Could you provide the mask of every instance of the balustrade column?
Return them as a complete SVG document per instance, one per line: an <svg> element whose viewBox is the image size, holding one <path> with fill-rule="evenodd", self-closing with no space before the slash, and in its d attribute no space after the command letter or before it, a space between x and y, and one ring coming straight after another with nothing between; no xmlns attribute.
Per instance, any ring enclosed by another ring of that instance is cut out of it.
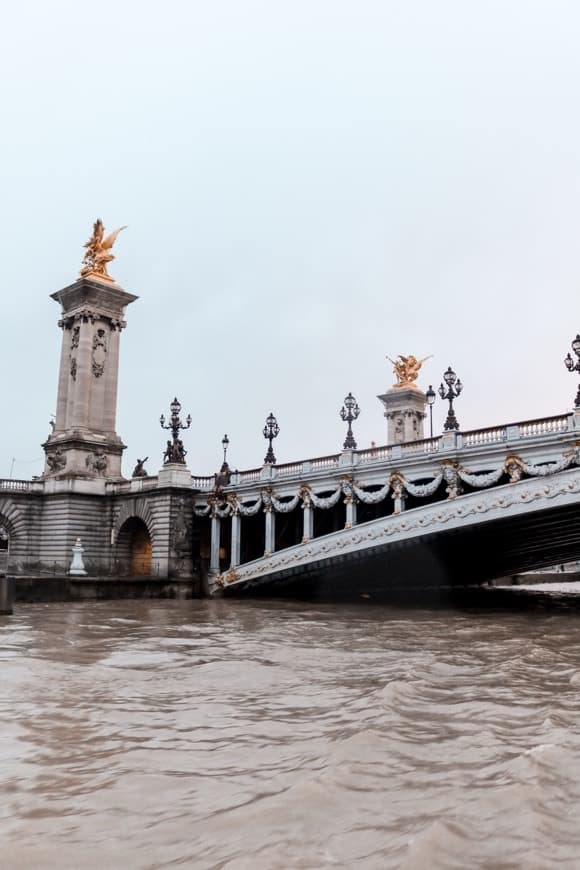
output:
<svg viewBox="0 0 580 870"><path fill-rule="evenodd" d="M392 496L394 503L394 514L399 514L405 510L406 493L401 489L394 491Z"/></svg>
<svg viewBox="0 0 580 870"><path fill-rule="evenodd" d="M232 513L231 518L231 567L233 568L237 567L240 563L241 528L241 518L237 511Z"/></svg>
<svg viewBox="0 0 580 870"><path fill-rule="evenodd" d="M309 542L313 537L313 508L310 502L304 502L302 506L303 510L303 542Z"/></svg>
<svg viewBox="0 0 580 870"><path fill-rule="evenodd" d="M269 506L264 507L265 513L265 555L269 555L275 551L275 514L273 508Z"/></svg>
<svg viewBox="0 0 580 870"><path fill-rule="evenodd" d="M215 515L211 517L211 533L210 556L210 561L209 574L216 574L220 573L220 530L221 522L219 517Z"/></svg>
<svg viewBox="0 0 580 870"><path fill-rule="evenodd" d="M357 507L355 499L351 496L347 496L345 500L346 508L346 521L345 528L350 528L356 525L357 519Z"/></svg>

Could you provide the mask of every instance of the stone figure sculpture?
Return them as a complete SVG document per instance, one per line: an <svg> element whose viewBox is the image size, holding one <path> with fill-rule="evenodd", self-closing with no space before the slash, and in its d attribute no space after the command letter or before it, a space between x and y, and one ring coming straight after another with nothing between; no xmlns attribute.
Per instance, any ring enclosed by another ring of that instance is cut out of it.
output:
<svg viewBox="0 0 580 870"><path fill-rule="evenodd" d="M185 464L185 457L187 454L181 439L175 439L174 441L168 440L166 449L164 453L164 464Z"/></svg>
<svg viewBox="0 0 580 870"><path fill-rule="evenodd" d="M143 465L148 461L148 456L143 459L137 459L135 467L132 473L132 478L140 477L144 477L149 475Z"/></svg>
<svg viewBox="0 0 580 870"><path fill-rule="evenodd" d="M46 461L48 467L51 473L56 473L63 470L67 463L67 457L58 446L54 452L54 453L47 454Z"/></svg>
<svg viewBox="0 0 580 870"><path fill-rule="evenodd" d="M114 282L107 270L107 264L115 259L111 250L119 234L126 226L121 227L105 237L103 222L98 218L93 227L93 234L84 246L86 250L82 262L83 266L80 273L81 277L93 276L104 281Z"/></svg>
<svg viewBox="0 0 580 870"><path fill-rule="evenodd" d="M411 355L407 356L399 355L396 361L387 356L386 358L393 364L393 370L397 378L397 382L394 386L398 388L403 387L409 387L417 389L414 383L424 362L431 357L431 355L419 360L415 356Z"/></svg>

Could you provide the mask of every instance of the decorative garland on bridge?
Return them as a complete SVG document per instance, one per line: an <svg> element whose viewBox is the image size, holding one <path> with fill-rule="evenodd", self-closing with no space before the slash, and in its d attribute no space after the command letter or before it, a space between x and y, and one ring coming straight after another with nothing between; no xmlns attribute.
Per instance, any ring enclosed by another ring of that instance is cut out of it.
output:
<svg viewBox="0 0 580 870"><path fill-rule="evenodd" d="M245 518L253 516L263 510L273 510L278 513L291 513L301 501L303 507L313 506L322 510L332 509L342 497L369 505L381 503L391 491L393 500L404 498L404 493L417 498L428 498L434 495L444 482L448 499L453 499L462 493L461 482L476 490L494 486L506 475L511 483L519 482L524 474L533 477L543 477L561 472L575 465L580 465L580 445L576 445L569 453L564 454L561 460L536 465L525 461L517 455L509 455L498 469L484 473L474 473L451 461L442 463L440 472L430 481L416 484L406 479L401 472L394 471L380 489L370 492L351 478L342 478L333 494L323 497L319 496L306 484L302 484L299 490L287 501L283 501L271 492L270 488L263 489L247 503L242 503L236 494L231 493L220 503L219 493L212 493L208 499L208 504L202 507L194 506L194 514L199 517L212 516L224 518L236 513Z"/></svg>
<svg viewBox="0 0 580 870"><path fill-rule="evenodd" d="M299 546L282 549L264 558L237 567L232 571L218 576L213 583L216 589L232 584L255 583L275 572L281 572L290 568L295 570L318 559L340 558L355 551L369 550L396 540L423 535L426 531L443 525L452 527L465 522L470 517L491 513L497 516L499 512L508 512L524 504L553 501L568 504L570 499L580 492L580 479L575 471L554 481L538 484L531 481L515 481L521 485L494 494L490 492L484 496L473 494L467 503L457 502L427 505L425 510L414 511L412 515L391 515L377 519L363 529L353 528L345 529L332 535L306 542ZM571 465L580 465L577 455Z"/></svg>

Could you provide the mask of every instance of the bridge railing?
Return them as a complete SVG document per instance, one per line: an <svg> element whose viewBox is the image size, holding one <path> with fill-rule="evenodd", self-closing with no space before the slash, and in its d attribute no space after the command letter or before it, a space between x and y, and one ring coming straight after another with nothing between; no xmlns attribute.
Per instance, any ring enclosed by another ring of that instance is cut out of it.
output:
<svg viewBox="0 0 580 870"><path fill-rule="evenodd" d="M236 473L238 481L245 484L250 483L256 481L260 479L262 468L256 468Z"/></svg>
<svg viewBox="0 0 580 870"><path fill-rule="evenodd" d="M401 445L403 456L412 456L432 453L437 452L440 448L440 437L434 437L436 438L423 439L418 441L410 442Z"/></svg>
<svg viewBox="0 0 580 870"><path fill-rule="evenodd" d="M451 449L475 448L507 442L560 435L578 427L571 413L468 431L453 433L401 444L373 446L362 450L352 451L350 460L344 453L333 454L272 466L260 467L231 473L232 486L254 484L262 480L275 480L295 477L299 478L314 473L338 471L342 465L346 469L353 466L388 463L407 457L418 457L437 453L443 450L443 439L455 435L455 441L451 440ZM155 489L158 485L157 475L123 481L107 481L106 490L110 493L120 494ZM44 479L28 480L0 479L0 492L24 492L36 490L42 491ZM202 476L191 476L192 489L203 491L211 491L215 484L215 474Z"/></svg>
<svg viewBox="0 0 580 870"><path fill-rule="evenodd" d="M476 447L483 446L494 443L502 442L507 440L507 426L501 426L499 427L490 427L478 430L469 431L462 433L463 443L463 447Z"/></svg>
<svg viewBox="0 0 580 870"><path fill-rule="evenodd" d="M32 481L22 480L6 479L2 479L0 482L0 490L15 491L29 491L32 485Z"/></svg>
<svg viewBox="0 0 580 870"><path fill-rule="evenodd" d="M106 483L106 491L119 494L134 492L138 492L155 489L158 485L158 480L157 476L148 476L144 477L138 477L123 481L110 481Z"/></svg>
<svg viewBox="0 0 580 870"><path fill-rule="evenodd" d="M392 447L387 445L383 446L376 446L363 450L357 452L359 463L362 464L380 461L390 461L392 454Z"/></svg>
<svg viewBox="0 0 580 870"><path fill-rule="evenodd" d="M215 475L208 475L206 476L192 476L192 488L202 490L207 490L212 489L215 484Z"/></svg>
<svg viewBox="0 0 580 870"><path fill-rule="evenodd" d="M551 434L556 434L568 431L570 427L570 420L569 415L560 415L558 416L545 418L518 423L520 438L535 437Z"/></svg>

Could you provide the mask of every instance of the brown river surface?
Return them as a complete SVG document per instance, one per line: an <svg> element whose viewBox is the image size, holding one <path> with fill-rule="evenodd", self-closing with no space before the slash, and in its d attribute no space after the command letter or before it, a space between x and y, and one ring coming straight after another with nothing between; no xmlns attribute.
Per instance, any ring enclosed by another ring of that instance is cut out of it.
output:
<svg viewBox="0 0 580 870"><path fill-rule="evenodd" d="M506 868L580 868L580 610L464 610L262 601L132 601L18 606L13 618L0 617L0 868L147 868L182 867L257 870L264 868Z"/></svg>

